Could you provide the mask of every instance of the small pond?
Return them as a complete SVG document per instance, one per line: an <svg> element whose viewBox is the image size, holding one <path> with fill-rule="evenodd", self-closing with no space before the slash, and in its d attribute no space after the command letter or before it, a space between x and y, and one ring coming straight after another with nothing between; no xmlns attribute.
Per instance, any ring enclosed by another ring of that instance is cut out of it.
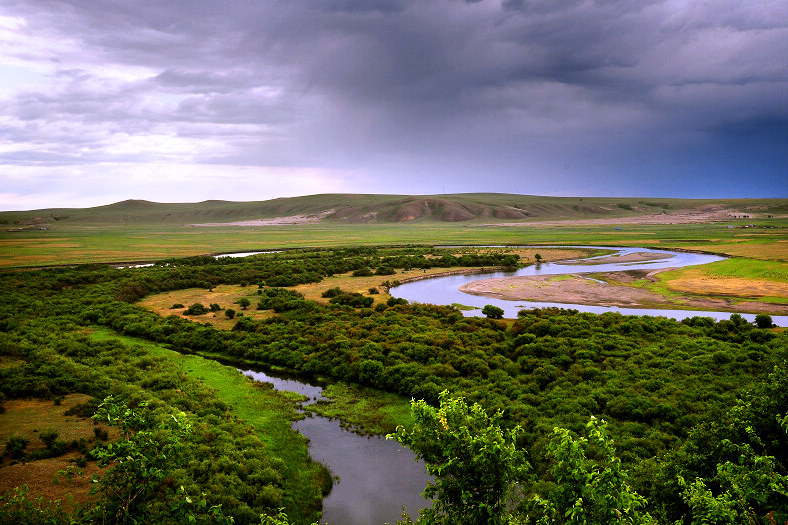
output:
<svg viewBox="0 0 788 525"><path fill-rule="evenodd" d="M310 440L309 449L312 458L329 467L333 474L339 477L331 492L323 501L323 515L320 523L335 525L382 525L387 522L393 524L400 518L403 505L414 519L420 510L430 504L421 495L428 479L423 461L416 461L413 453L395 441L376 436L362 436L342 428L339 421L317 416L313 416L294 422L293 427ZM305 404L313 402L322 397L322 388L300 381L276 377L262 372L247 370L244 374L256 380L273 384L277 390L298 392L309 399Z"/></svg>

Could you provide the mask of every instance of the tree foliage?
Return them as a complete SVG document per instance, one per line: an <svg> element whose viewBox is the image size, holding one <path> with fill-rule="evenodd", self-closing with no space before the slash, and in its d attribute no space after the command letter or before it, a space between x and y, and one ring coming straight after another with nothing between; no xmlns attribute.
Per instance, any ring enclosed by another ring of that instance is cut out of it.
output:
<svg viewBox="0 0 788 525"><path fill-rule="evenodd" d="M628 475L615 453L612 441L607 432L605 422L592 417L585 427L585 437L574 438L566 428L556 428L547 446L547 454L553 462L551 470L554 480L554 487L544 496L534 496L533 507L539 517L536 521L537 525L583 525L587 524L638 525L657 524L649 514L643 511L647 501L632 489L628 481Z"/></svg>
<svg viewBox="0 0 788 525"><path fill-rule="evenodd" d="M408 447L426 463L427 472L434 477L435 482L429 482L424 492L425 497L434 499L433 507L422 511L420 522L426 525L439 524L473 525L478 524L505 524L510 496L515 495L517 485L525 478L528 466L524 452L515 446L520 431L519 426L507 431L500 427L501 411L490 415L478 404L469 405L461 398L451 398L446 390L439 394L440 407L436 408L423 401L413 401L411 408L415 423L410 432L401 426L389 437Z"/></svg>

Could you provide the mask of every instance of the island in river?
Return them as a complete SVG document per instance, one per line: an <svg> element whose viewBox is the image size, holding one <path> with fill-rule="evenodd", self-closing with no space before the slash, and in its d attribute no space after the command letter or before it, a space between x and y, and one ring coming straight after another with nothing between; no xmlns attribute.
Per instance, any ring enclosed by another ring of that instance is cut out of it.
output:
<svg viewBox="0 0 788 525"><path fill-rule="evenodd" d="M519 276L485 279L467 283L460 287L460 291L470 294L514 301L527 301L605 306L610 307L635 308L694 309L783 315L788 313L788 305L762 301L759 297L769 296L788 297L788 285L777 283L763 283L767 288L759 293L733 283L726 289L719 289L719 283L694 282L687 288L688 283L675 283L685 289L677 289L678 295L665 295L647 287L649 283L657 281L656 274L672 269L668 268L658 270L636 269L624 271L551 275ZM590 264L613 262L641 262L654 259L656 255L652 253L632 253L621 257L614 256L585 261Z"/></svg>

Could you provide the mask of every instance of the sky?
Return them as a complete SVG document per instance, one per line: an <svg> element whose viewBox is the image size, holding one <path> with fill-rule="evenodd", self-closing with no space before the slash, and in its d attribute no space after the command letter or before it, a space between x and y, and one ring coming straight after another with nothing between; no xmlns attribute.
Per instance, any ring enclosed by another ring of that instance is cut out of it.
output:
<svg viewBox="0 0 788 525"><path fill-rule="evenodd" d="M0 210L98 206L132 198L164 202L197 202L209 199L249 201L323 193L426 194L488 192L565 196L728 198L743 197L788 197L788 2L780 0L140 0L3 0L0 4Z"/></svg>

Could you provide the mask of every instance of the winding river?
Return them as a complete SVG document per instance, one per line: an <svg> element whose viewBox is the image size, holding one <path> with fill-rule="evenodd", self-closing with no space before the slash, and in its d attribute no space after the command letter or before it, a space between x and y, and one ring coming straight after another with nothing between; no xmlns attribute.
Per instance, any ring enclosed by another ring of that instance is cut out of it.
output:
<svg viewBox="0 0 788 525"><path fill-rule="evenodd" d="M338 479L329 495L323 499L323 512L320 524L362 525L394 523L401 517L403 505L407 508L408 514L414 518L428 503L421 495L428 479L423 461L416 461L413 453L395 441L378 436L363 436L342 428L339 421L315 415L293 423L293 428L309 439L309 453L312 458L327 466ZM273 384L277 390L298 392L308 398L304 406L314 402L322 397L322 388L302 381L281 378L257 371L247 370L244 374L256 380Z"/></svg>
<svg viewBox="0 0 788 525"><path fill-rule="evenodd" d="M659 259L641 262L631 262L584 264L594 259L583 259L583 263L573 264L569 261L556 263L541 263L525 267L512 272L495 272L442 276L404 283L389 290L392 296L414 302L442 305L459 304L475 308L462 311L465 316L481 316L481 308L489 303L503 309L506 318L516 318L519 310L533 308L555 307L575 309L582 312L601 313L612 311L627 315L639 315L662 316L680 320L695 316L711 317L717 320L730 319L731 312L619 307L509 300L468 294L458 290L462 285L482 279L519 276L550 275L620 271L638 269L655 269L674 268L705 264L722 260L724 257L714 255L641 248L621 248L586 246L570 246L574 248L585 248L611 250L622 256L634 253L646 253L665 256ZM773 316L773 323L779 326L788 326L788 316ZM741 314L747 320L753 322L756 314Z"/></svg>
<svg viewBox="0 0 788 525"><path fill-rule="evenodd" d="M417 461L411 451L381 437L366 437L341 428L339 421L312 415L294 423L293 427L309 439L309 451L313 458L329 467L339 480L323 502L322 524L364 525L374 523L393 523L400 517L403 505L412 517L429 504L420 494L428 481L423 462ZM391 289L391 295L413 302L449 305L460 304L476 307L462 312L468 316L481 315L481 308L488 303L504 309L506 317L516 317L518 311L525 308L548 307L572 308L580 311L598 313L613 311L628 315L646 315L672 317L678 320L693 316L705 316L720 320L729 318L732 313L687 310L641 309L506 300L463 293L458 289L464 284L482 279L517 276L550 275L617 271L637 269L663 269L705 264L721 260L721 256L639 248L576 247L611 250L620 256L646 252L660 257L648 261L588 264L592 259L532 265L513 272L496 272L443 276L409 282ZM279 390L294 391L308 397L305 406L322 398L322 388L305 382L282 378L248 369L244 374L256 380L271 383ZM788 326L788 316L772 316L774 323L780 326ZM754 321L754 314L741 314L747 320Z"/></svg>

